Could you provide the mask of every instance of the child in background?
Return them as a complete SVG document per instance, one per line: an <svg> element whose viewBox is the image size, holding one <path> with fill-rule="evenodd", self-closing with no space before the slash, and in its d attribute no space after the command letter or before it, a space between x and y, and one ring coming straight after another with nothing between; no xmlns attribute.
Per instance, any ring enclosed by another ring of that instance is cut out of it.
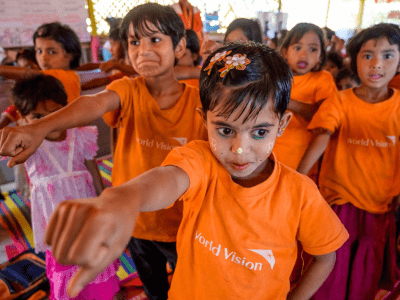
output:
<svg viewBox="0 0 400 300"><path fill-rule="evenodd" d="M200 45L199 40L197 34L193 30L187 29L186 32L186 49L185 53L178 61L177 67L178 66L197 67L201 69L199 66L201 61L200 50ZM192 86L199 88L199 79L187 79L185 80L180 80L181 83L185 83Z"/></svg>
<svg viewBox="0 0 400 300"><path fill-rule="evenodd" d="M128 52L133 66L142 77L132 78L125 77L112 83L104 91L94 95L82 96L64 108L38 121L31 126L3 129L3 134L10 131L26 132L32 129L30 142L22 146L29 146L30 150L23 152L22 156L26 158L36 150L44 137L53 131L89 124L109 111L118 110L117 125L120 131L114 156L112 175L113 186L118 186L155 167L159 166L172 149L193 140L206 139L207 134L200 116L196 112L196 108L201 106L198 89L179 83L174 76L174 64L185 52L185 29L181 19L172 8L153 3L135 6L126 16L121 26L121 36L128 46ZM169 209L152 212L141 212L134 230L129 232L132 237L131 241L125 240L124 248L129 243L128 247L147 295L151 299L166 299L169 286L166 269L167 260L174 270L177 258L176 249L176 236L182 217L182 202L178 202ZM21 160L13 158L7 163L10 167Z"/></svg>
<svg viewBox="0 0 400 300"><path fill-rule="evenodd" d="M226 31L224 42L228 43L240 41L246 43L252 41L257 43L261 43L263 42L262 38L262 34L260 26L258 22L254 20L242 18L240 18L232 21L229 25Z"/></svg>
<svg viewBox="0 0 400 300"><path fill-rule="evenodd" d="M45 136L45 140L38 149L25 163L30 180L31 188L31 198L32 226L36 252L46 252L46 272L50 282L51 292L51 299L69 299L65 285L77 270L77 266L65 266L58 263L44 242L44 235L51 214L59 203L69 199L94 197L100 194L104 187L94 159L97 151L97 128L92 126L52 132ZM67 105L67 96L60 81L49 75L39 74L32 77L22 79L17 81L12 89L12 98L18 112L27 124L31 124L37 120ZM119 261L115 261L82 291L76 299L112 299L119 289L119 281L116 273Z"/></svg>
<svg viewBox="0 0 400 300"><path fill-rule="evenodd" d="M338 73L335 79L336 84L338 91L340 91L360 86L361 82L357 75L353 73L350 69L346 68L342 68Z"/></svg>
<svg viewBox="0 0 400 300"><path fill-rule="evenodd" d="M322 105L308 127L315 135L297 170L305 175L325 150L319 180L321 193L337 214L350 233L350 237L343 247L337 251L337 262L330 276L316 294L314 299L355 299L374 299L380 282L388 285L384 288L390 290L400 277L396 262L395 224L394 211L396 206L393 200L400 192L400 171L400 145L398 139L400 135L399 119L400 113L400 91L388 87L388 83L399 69L400 59L400 33L389 24L382 23L361 31L348 44L347 51L351 56L352 71L360 77L361 86L342 91L328 98Z"/></svg>
<svg viewBox="0 0 400 300"><path fill-rule="evenodd" d="M327 55L327 60L325 65L323 69L326 71L327 71L332 74L332 75L334 79L341 68L342 70L343 64L343 57L339 54L335 52L329 52Z"/></svg>
<svg viewBox="0 0 400 300"><path fill-rule="evenodd" d="M32 48L27 48L19 51L16 57L16 62L17 66L22 67L24 67L34 69L40 69L37 63L36 58L36 53L34 49Z"/></svg>
<svg viewBox="0 0 400 300"><path fill-rule="evenodd" d="M275 153L280 161L290 167L296 169L308 146L312 138L311 133L307 131L307 125L323 100L332 95L337 91L333 77L329 72L322 70L326 60L326 54L323 31L318 26L308 23L299 23L288 33L282 45L280 50L282 54L287 61L293 73L294 77L288 109L293 112L293 117L285 132L275 145ZM317 171L317 165L313 171L313 180L316 181Z"/></svg>
<svg viewBox="0 0 400 300"><path fill-rule="evenodd" d="M184 204L184 216L178 234L178 261L167 299L269 299L273 300L294 299L308 299L326 278L335 262L335 252L349 236L343 226L321 196L313 182L277 161L272 151L276 138L281 135L290 120L291 113L285 113L290 94L292 72L279 54L262 44L230 44L212 54L203 67L200 82L202 108L198 110L208 130L209 141L195 141L171 151L160 167L151 170L119 187L108 189L93 203L99 204L92 218L81 218L76 226L69 226L63 236L55 225L50 227L45 236L63 263L91 264L89 257L96 257L102 265L123 251L123 246L128 237L127 228L134 228L138 211L150 211L169 207L179 198ZM289 293L289 277L296 258L297 239L315 257L297 287ZM63 223L67 214L74 216L93 207L82 200L78 200L59 207L52 220L52 224ZM71 282L70 290L74 295L97 271L87 268ZM105 244L110 245L105 252L100 253L97 249ZM103 215L109 217L109 224L102 223ZM90 236L79 229L83 227L90 231ZM239 65L233 65L234 58L238 59ZM282 225L282 219L291 221Z"/></svg>

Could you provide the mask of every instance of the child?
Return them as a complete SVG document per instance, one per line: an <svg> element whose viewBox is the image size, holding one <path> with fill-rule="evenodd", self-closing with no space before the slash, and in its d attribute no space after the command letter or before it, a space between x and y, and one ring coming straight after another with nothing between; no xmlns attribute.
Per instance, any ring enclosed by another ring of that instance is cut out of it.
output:
<svg viewBox="0 0 400 300"><path fill-rule="evenodd" d="M22 67L30 68L35 69L40 69L37 63L35 55L35 50L32 48L27 48L19 51L16 57L16 62L17 66Z"/></svg>
<svg viewBox="0 0 400 300"><path fill-rule="evenodd" d="M396 263L395 226L393 198L400 194L399 177L400 151L398 139L400 135L399 121L400 109L400 91L388 88L388 84L398 70L400 61L400 34L389 24L380 23L362 31L349 42L347 51L351 56L351 70L360 77L361 86L342 91L326 100L312 120L308 128L315 133L314 140L305 154L298 168L299 172L305 174L325 150L319 181L321 193L337 214L350 233L350 238L342 248L337 251L337 262L333 271L327 280L315 295L315 299L374 299L380 279L389 286L385 287L390 290L400 277Z"/></svg>
<svg viewBox="0 0 400 300"><path fill-rule="evenodd" d="M361 83L361 82L357 75L353 73L350 69L346 68L342 68L338 73L335 79L336 85L338 90L340 91L355 87L358 87Z"/></svg>
<svg viewBox="0 0 400 300"><path fill-rule="evenodd" d="M38 149L25 163L26 168L30 179L31 189L32 226L36 252L46 252L46 272L50 282L52 299L70 299L67 294L66 287L67 282L77 270L77 266L64 266L57 263L52 254L44 242L44 234L51 214L57 205L67 199L93 197L100 194L104 187L97 167L93 159L97 150L97 127L83 127L62 131L54 131L45 136L45 140ZM31 124L37 120L67 105L67 96L60 81L49 75L39 74L16 82L11 92L14 103L19 113L27 124ZM76 299L112 299L119 289L118 280L116 273L118 266L117 260L83 290Z"/></svg>
<svg viewBox="0 0 400 300"><path fill-rule="evenodd" d="M337 53L335 52L331 52L327 54L327 61L323 69L328 72L331 73L334 78L338 75L337 74L339 71L343 66L343 57Z"/></svg>
<svg viewBox="0 0 400 300"><path fill-rule="evenodd" d="M285 113L290 93L291 79L290 69L278 53L260 44L231 44L212 54L203 67L200 88L202 107L198 109L208 130L209 141L195 141L171 151L162 165L149 171L119 187L108 189L94 202L100 205L95 208L82 201L70 201L66 206L60 206L52 219L52 224L64 223L65 214L72 214L94 209L92 218L87 218L68 228L59 239L59 230L54 226L49 227L46 237L62 262L96 265L100 261L102 266L113 257L122 252L128 238L127 229L134 228L138 211L150 211L170 207L179 197L184 203L184 216L178 234L177 248L179 257L167 299L308 299L326 278L335 262L335 252L345 241L348 235L343 226L321 196L312 181L280 163L271 152L276 138L281 135L290 120L291 113ZM315 258L299 284L289 295L289 276L296 259L298 239ZM70 291L74 294L97 272L89 267L71 282ZM108 224L102 223L103 216L108 215ZM89 257L98 257L93 264ZM235 59L240 64L232 64ZM7 147L3 144L2 152Z"/></svg>
<svg viewBox="0 0 400 300"><path fill-rule="evenodd" d="M240 18L232 21L229 25L226 31L224 41L228 43L240 41L245 43L249 41L253 41L257 43L261 43L263 42L261 30L260 26L258 22L250 19Z"/></svg>
<svg viewBox="0 0 400 300"><path fill-rule="evenodd" d="M186 49L185 53L178 61L177 66L192 67L197 67L201 69L199 66L201 61L200 50L200 45L199 40L197 34L193 30L187 29L186 32ZM188 79L186 80L181 80L180 82L199 88L199 79Z"/></svg>
<svg viewBox="0 0 400 300"><path fill-rule="evenodd" d="M153 3L135 6L126 16L121 26L121 36L128 46L129 57L133 66L141 76L136 78L125 77L112 83L106 90L95 95L82 96L64 108L38 121L34 125L17 128L5 128L2 133L10 131L23 132L33 130L30 141L32 148L25 153L27 158L40 144L40 139L53 131L89 124L109 111L119 110L117 125L120 129L114 159L112 174L112 186L118 186L154 167L160 166L167 155L173 148L183 145L192 140L206 139L207 134L200 116L195 111L200 104L199 91L195 88L179 83L174 77L174 63L185 53L185 29L182 21L172 8ZM128 247L148 297L152 299L166 299L169 287L166 269L167 260L174 270L176 262L176 237L182 216L182 203L178 202L172 207L163 211L141 213L134 231L128 232L133 237ZM11 159L8 163L10 167L15 164L15 160ZM126 239L124 247L129 243Z"/></svg>
<svg viewBox="0 0 400 300"><path fill-rule="evenodd" d="M288 33L281 47L282 54L287 61L294 75L293 84L288 109L293 112L293 118L285 132L275 145L275 153L280 161L290 167L296 169L312 138L312 134L307 131L307 125L323 100L337 91L332 75L327 72L322 70L326 60L326 54L323 31L318 26L308 23L299 23ZM313 179L316 180L317 169L313 169Z"/></svg>

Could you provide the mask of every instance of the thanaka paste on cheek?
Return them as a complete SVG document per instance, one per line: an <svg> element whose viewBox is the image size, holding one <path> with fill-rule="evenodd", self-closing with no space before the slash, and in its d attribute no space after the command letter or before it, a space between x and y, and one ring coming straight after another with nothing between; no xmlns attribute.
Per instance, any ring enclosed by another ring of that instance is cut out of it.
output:
<svg viewBox="0 0 400 300"><path fill-rule="evenodd" d="M217 149L217 144L216 140L211 138L210 141L210 146L213 151L216 151Z"/></svg>

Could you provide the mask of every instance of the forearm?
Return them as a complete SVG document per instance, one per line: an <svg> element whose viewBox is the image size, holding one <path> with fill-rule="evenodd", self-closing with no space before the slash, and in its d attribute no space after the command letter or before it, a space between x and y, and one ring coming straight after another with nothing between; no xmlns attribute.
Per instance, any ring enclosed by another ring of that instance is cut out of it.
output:
<svg viewBox="0 0 400 300"><path fill-rule="evenodd" d="M297 285L288 296L287 300L301 300L310 299L321 286L327 278L332 270L335 264L336 258L336 254L337 253L333 252L325 255L314 256L310 264Z"/></svg>
<svg viewBox="0 0 400 300"><path fill-rule="evenodd" d="M317 111L318 111L319 107L322 103L322 101L320 101L314 104L310 104L301 102L293 99L290 99L288 107L288 109L300 115L308 121L311 121L312 118Z"/></svg>
<svg viewBox="0 0 400 300"><path fill-rule="evenodd" d="M107 77L102 77L100 78L96 78L85 83L81 85L81 89L82 91L92 89L110 84L111 82L111 80Z"/></svg>
<svg viewBox="0 0 400 300"><path fill-rule="evenodd" d="M119 62L116 68L116 69L123 73L127 76L130 76L138 74L132 66L120 63Z"/></svg>
<svg viewBox="0 0 400 300"><path fill-rule="evenodd" d="M100 67L100 63L86 63L88 64L80 65L77 69L76 67L75 71L82 71L98 69Z"/></svg>
<svg viewBox="0 0 400 300"><path fill-rule="evenodd" d="M318 129L315 133L314 139L312 141L305 153L298 166L297 171L302 174L307 174L312 167L318 160L324 152L329 142L332 132L326 129L322 128L318 128Z"/></svg>
<svg viewBox="0 0 400 300"><path fill-rule="evenodd" d="M174 69L174 74L177 80L192 79L199 79L200 77L201 69L197 67L181 66L175 66Z"/></svg>
<svg viewBox="0 0 400 300"><path fill-rule="evenodd" d="M85 160L85 164L92 177L93 181L93 183L97 196L99 196L105 188L105 186L103 180L102 180L100 172L96 163L94 159L92 160Z"/></svg>
<svg viewBox="0 0 400 300"><path fill-rule="evenodd" d="M0 66L0 76L6 78L10 79L17 80L25 76L26 76L38 74L41 72L39 70L29 69L29 68L10 66Z"/></svg>

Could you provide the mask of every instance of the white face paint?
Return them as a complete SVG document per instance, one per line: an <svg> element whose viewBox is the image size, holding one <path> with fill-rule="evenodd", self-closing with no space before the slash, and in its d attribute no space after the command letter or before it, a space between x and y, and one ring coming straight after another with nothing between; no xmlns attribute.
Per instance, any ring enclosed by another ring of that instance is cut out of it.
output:
<svg viewBox="0 0 400 300"><path fill-rule="evenodd" d="M214 151L218 150L217 149L217 142L216 140L211 138L209 142L210 144L211 149Z"/></svg>
<svg viewBox="0 0 400 300"><path fill-rule="evenodd" d="M275 142L270 142L267 146L267 152L270 154L272 151L274 147Z"/></svg>
<svg viewBox="0 0 400 300"><path fill-rule="evenodd" d="M238 148L237 151L238 154L242 154L243 151L242 148Z"/></svg>

